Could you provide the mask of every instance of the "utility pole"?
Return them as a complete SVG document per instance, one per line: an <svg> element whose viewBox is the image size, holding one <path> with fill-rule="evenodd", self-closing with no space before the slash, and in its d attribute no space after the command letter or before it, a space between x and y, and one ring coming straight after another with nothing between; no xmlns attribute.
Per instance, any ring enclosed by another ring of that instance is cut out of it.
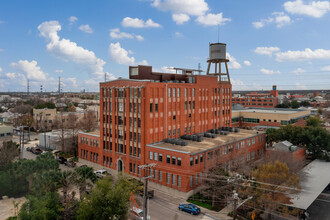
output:
<svg viewBox="0 0 330 220"><path fill-rule="evenodd" d="M234 205L233 216L233 220L236 220L237 216L238 196L238 174L236 174L235 179L235 190L233 192Z"/></svg>
<svg viewBox="0 0 330 220"><path fill-rule="evenodd" d="M143 219L148 220L148 201L147 203L148 197L148 179L154 177L152 176L148 176L149 171L148 173L150 167L153 167L157 165L153 163L153 164L140 165L139 168L144 169L145 167L145 177L141 178L145 180L144 188L143 205Z"/></svg>

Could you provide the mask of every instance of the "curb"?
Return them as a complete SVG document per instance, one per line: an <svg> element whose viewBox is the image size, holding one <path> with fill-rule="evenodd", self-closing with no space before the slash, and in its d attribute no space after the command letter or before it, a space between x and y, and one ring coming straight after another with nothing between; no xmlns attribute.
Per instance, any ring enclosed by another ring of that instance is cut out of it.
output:
<svg viewBox="0 0 330 220"><path fill-rule="evenodd" d="M204 213L204 215L215 220L222 220L218 218L217 218L206 213Z"/></svg>

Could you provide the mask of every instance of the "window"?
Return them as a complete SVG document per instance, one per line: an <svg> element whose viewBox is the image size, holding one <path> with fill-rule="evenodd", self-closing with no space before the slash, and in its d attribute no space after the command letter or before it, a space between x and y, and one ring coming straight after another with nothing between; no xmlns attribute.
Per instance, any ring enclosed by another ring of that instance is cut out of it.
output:
<svg viewBox="0 0 330 220"><path fill-rule="evenodd" d="M174 156L172 156L172 164L175 165L176 163L176 157Z"/></svg>
<svg viewBox="0 0 330 220"><path fill-rule="evenodd" d="M193 185L193 176L190 176L190 187L194 186Z"/></svg>
<svg viewBox="0 0 330 220"><path fill-rule="evenodd" d="M153 158L153 152L150 151L149 154L149 159L152 160Z"/></svg>
<svg viewBox="0 0 330 220"><path fill-rule="evenodd" d="M196 174L195 177L195 183L197 186L198 182L198 174Z"/></svg>
<svg viewBox="0 0 330 220"><path fill-rule="evenodd" d="M195 94L195 88L193 88L192 91L192 95L194 98Z"/></svg>
<svg viewBox="0 0 330 220"><path fill-rule="evenodd" d="M157 170L154 170L154 179L157 180Z"/></svg>
<svg viewBox="0 0 330 220"><path fill-rule="evenodd" d="M155 151L154 156L154 160L157 161L158 157L157 153Z"/></svg>
<svg viewBox="0 0 330 220"><path fill-rule="evenodd" d="M252 155L252 160L256 159L255 158L255 152L253 150Z"/></svg>
<svg viewBox="0 0 330 220"><path fill-rule="evenodd" d="M185 88L185 97L187 97L187 88Z"/></svg>
<svg viewBox="0 0 330 220"><path fill-rule="evenodd" d="M252 144L255 144L255 138L252 138Z"/></svg>
<svg viewBox="0 0 330 220"><path fill-rule="evenodd" d="M177 160L177 165L180 166L181 166L181 157L178 157Z"/></svg>
<svg viewBox="0 0 330 220"><path fill-rule="evenodd" d="M131 173L132 171L132 163L129 163L129 169Z"/></svg>
<svg viewBox="0 0 330 220"><path fill-rule="evenodd" d="M241 144L241 148L244 148L245 146L245 141L242 141Z"/></svg>
<svg viewBox="0 0 330 220"><path fill-rule="evenodd" d="M162 154L159 154L159 161L162 162Z"/></svg>
<svg viewBox="0 0 330 220"><path fill-rule="evenodd" d="M177 88L177 97L180 97L180 88Z"/></svg>
<svg viewBox="0 0 330 220"><path fill-rule="evenodd" d="M250 146L251 144L251 140L249 138L247 141L247 146Z"/></svg>
<svg viewBox="0 0 330 220"><path fill-rule="evenodd" d="M239 150L240 148L240 143L238 143L240 142L236 143L236 150Z"/></svg>
<svg viewBox="0 0 330 220"><path fill-rule="evenodd" d="M185 110L187 110L187 101L185 101Z"/></svg>
<svg viewBox="0 0 330 220"><path fill-rule="evenodd" d="M173 136L177 135L176 134L176 129L173 129Z"/></svg>
<svg viewBox="0 0 330 220"><path fill-rule="evenodd" d="M172 174L172 185L175 185L176 183L176 179L175 176L176 178L175 174Z"/></svg>
<svg viewBox="0 0 330 220"><path fill-rule="evenodd" d="M190 166L193 166L193 157L191 157L190 160Z"/></svg>
<svg viewBox="0 0 330 220"><path fill-rule="evenodd" d="M153 103L150 103L150 113L154 112L153 111Z"/></svg>
<svg viewBox="0 0 330 220"><path fill-rule="evenodd" d="M171 88L169 88L168 91L169 97L171 97Z"/></svg>
<svg viewBox="0 0 330 220"><path fill-rule="evenodd" d="M162 179L162 171L159 171L159 180L161 183Z"/></svg>
<svg viewBox="0 0 330 220"><path fill-rule="evenodd" d="M155 112L158 112L158 103L156 103L155 106Z"/></svg>
<svg viewBox="0 0 330 220"><path fill-rule="evenodd" d="M203 155L200 155L200 161L202 164L203 160Z"/></svg>
<svg viewBox="0 0 330 220"><path fill-rule="evenodd" d="M195 156L195 164L198 164L199 160L198 156L199 155Z"/></svg>
<svg viewBox="0 0 330 220"><path fill-rule="evenodd" d="M170 173L167 173L167 177L166 180L167 184L170 184Z"/></svg>
<svg viewBox="0 0 330 220"><path fill-rule="evenodd" d="M171 130L169 130L168 135L169 136L171 136Z"/></svg>
<svg viewBox="0 0 330 220"><path fill-rule="evenodd" d="M227 153L227 146L223 147L223 155L226 155Z"/></svg>
<svg viewBox="0 0 330 220"><path fill-rule="evenodd" d="M250 161L251 158L250 151L247 155L247 161Z"/></svg>
<svg viewBox="0 0 330 220"><path fill-rule="evenodd" d="M123 112L123 103L119 102L119 112Z"/></svg>
<svg viewBox="0 0 330 220"><path fill-rule="evenodd" d="M173 88L173 97L177 96L176 95L176 90L177 89Z"/></svg>
<svg viewBox="0 0 330 220"><path fill-rule="evenodd" d="M181 187L181 176L177 176L177 183L178 187Z"/></svg>
<svg viewBox="0 0 330 220"><path fill-rule="evenodd" d="M177 134L180 135L180 128L177 129Z"/></svg>
<svg viewBox="0 0 330 220"><path fill-rule="evenodd" d="M171 158L169 154L168 156L167 154L166 163L170 163Z"/></svg>

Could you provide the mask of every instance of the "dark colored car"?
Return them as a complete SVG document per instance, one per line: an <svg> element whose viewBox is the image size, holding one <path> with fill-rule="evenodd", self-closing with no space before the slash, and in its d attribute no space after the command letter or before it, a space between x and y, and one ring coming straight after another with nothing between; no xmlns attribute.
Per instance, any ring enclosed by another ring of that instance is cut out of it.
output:
<svg viewBox="0 0 330 220"><path fill-rule="evenodd" d="M32 148L31 152L38 155L39 153L40 155L43 151L39 148L36 147Z"/></svg>
<svg viewBox="0 0 330 220"><path fill-rule="evenodd" d="M193 215L198 215L200 212L200 207L199 209L196 205L192 204L180 204L178 208L179 210L187 212Z"/></svg>
<svg viewBox="0 0 330 220"><path fill-rule="evenodd" d="M58 162L61 164L63 164L67 162L67 159L61 156L57 158Z"/></svg>
<svg viewBox="0 0 330 220"><path fill-rule="evenodd" d="M26 151L32 152L33 147L28 147L27 146Z"/></svg>

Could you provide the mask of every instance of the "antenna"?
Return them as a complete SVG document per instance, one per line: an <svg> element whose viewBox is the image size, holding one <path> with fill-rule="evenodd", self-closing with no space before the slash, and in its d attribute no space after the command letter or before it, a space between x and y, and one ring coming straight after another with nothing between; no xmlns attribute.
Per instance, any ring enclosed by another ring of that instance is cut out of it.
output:
<svg viewBox="0 0 330 220"><path fill-rule="evenodd" d="M61 88L61 80L60 82L61 78L60 80L61 77L59 77L58 88L58 93L60 96Z"/></svg>

